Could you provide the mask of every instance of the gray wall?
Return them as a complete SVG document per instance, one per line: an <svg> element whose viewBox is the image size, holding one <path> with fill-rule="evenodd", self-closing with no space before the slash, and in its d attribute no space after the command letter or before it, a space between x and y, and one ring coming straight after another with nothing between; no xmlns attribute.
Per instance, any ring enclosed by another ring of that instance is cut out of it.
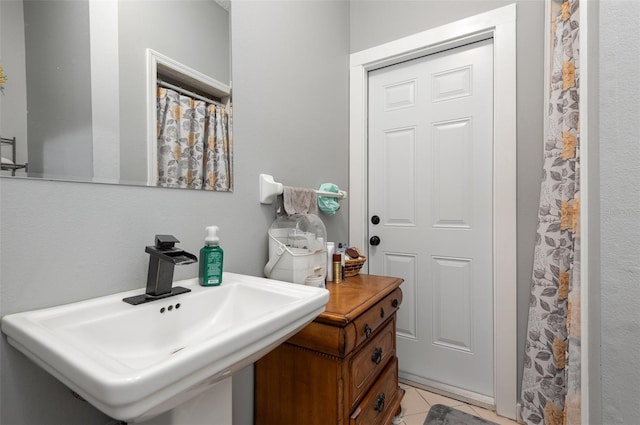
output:
<svg viewBox="0 0 640 425"><path fill-rule="evenodd" d="M417 33L470 16L513 3L513 0L412 0L392 0L382 1L360 0L351 0L351 52L356 52L406 36ZM518 18L522 17L518 13Z"/></svg>
<svg viewBox="0 0 640 425"><path fill-rule="evenodd" d="M640 256L640 187L640 101L640 3L636 1L604 1L600 2L600 85L601 249L601 293L603 424L637 424L640 417L640 312L638 305L640 298L640 269L637 262Z"/></svg>
<svg viewBox="0 0 640 425"><path fill-rule="evenodd" d="M271 207L258 205L257 177L260 172L272 173L280 182L313 187L327 179L347 188L348 98L348 54L384 42L501 5L505 2L468 2L464 7L456 2L355 2L350 7L342 2L235 2L232 16L236 151L236 191L232 194L10 179L0 179L0 315L78 300L143 286L147 260L142 248L160 231L176 234L188 250L199 250L206 224L220 224L227 270L260 276L267 254L266 232L273 218ZM640 134L639 33L640 5L633 1L603 1L600 10L600 110L602 234L602 328L603 424L635 423L640 416L638 363L640 314L637 308L639 271L637 266L640 206L640 194L637 190ZM542 112L542 47L543 10L542 1L518 1L518 230L519 344L521 348L530 273L541 162ZM72 397L67 389L7 345L3 337L0 349L1 424L105 424L107 418ZM251 369L234 377L234 415L238 424L251 423ZM325 220L332 240L347 237L347 210ZM195 265L177 269L177 279L196 275Z"/></svg>
<svg viewBox="0 0 640 425"><path fill-rule="evenodd" d="M258 199L258 174L266 171L285 184L315 187L328 180L348 189L348 4L344 2L236 2L232 14L236 157L235 193L204 193L197 191L0 178L0 296L0 315L75 301L144 286L147 264L144 246L152 242L155 233L176 234L185 249L195 253L203 243L204 227L214 223L221 227L221 244L225 251L225 270L260 276L267 259L267 230L274 217L272 207L260 205ZM8 345L4 336L0 344L1 402L0 424L106 424L108 419L91 407L75 399L66 388ZM250 368L234 377L234 422L239 425L252 423L252 374ZM331 240L345 240L347 235L348 210L345 203L341 212L324 220ZM176 272L177 279L196 276L196 265L179 267Z"/></svg>
<svg viewBox="0 0 640 425"><path fill-rule="evenodd" d="M517 5L517 201L517 225L518 349L518 392L521 383L524 346L528 316L528 301L530 290L542 164L544 61L544 1L518 0ZM411 1L368 1L354 0L351 4L351 51L355 52L476 14L510 4L515 1L451 1L433 0Z"/></svg>
<svg viewBox="0 0 640 425"><path fill-rule="evenodd" d="M93 153L91 145L92 133L89 28L89 4L88 0L76 1L34 1L24 1L26 65L27 80L29 84L27 92L27 107L29 175L38 176L44 174L52 177L59 176L79 180L90 180L93 174Z"/></svg>

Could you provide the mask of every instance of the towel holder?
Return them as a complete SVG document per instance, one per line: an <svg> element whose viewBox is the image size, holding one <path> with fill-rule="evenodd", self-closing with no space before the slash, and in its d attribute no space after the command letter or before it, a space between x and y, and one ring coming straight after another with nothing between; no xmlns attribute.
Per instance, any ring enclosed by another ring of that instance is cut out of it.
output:
<svg viewBox="0 0 640 425"><path fill-rule="evenodd" d="M266 174L259 174L259 181L260 203L265 204L272 204L276 196L283 193L283 184L274 181L273 176ZM347 195L347 192L341 190L337 193L325 191L320 191L316 190L316 193L320 196L334 197L340 199L346 199Z"/></svg>

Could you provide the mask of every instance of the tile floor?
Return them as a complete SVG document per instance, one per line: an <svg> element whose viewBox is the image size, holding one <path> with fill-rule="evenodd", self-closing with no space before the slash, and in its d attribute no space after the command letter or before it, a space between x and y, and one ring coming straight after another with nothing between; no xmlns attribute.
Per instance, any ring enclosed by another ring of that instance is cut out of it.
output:
<svg viewBox="0 0 640 425"><path fill-rule="evenodd" d="M498 416L494 412L456 400L452 399L401 383L400 385L406 392L401 404L403 413L402 420L398 425L423 425L425 419L431 406L435 404L442 404L487 420L492 421L500 425L517 425L516 422L506 418Z"/></svg>

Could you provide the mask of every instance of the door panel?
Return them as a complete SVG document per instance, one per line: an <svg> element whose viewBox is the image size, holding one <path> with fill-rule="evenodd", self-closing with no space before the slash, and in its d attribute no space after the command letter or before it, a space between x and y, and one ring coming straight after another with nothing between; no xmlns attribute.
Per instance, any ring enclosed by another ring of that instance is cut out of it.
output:
<svg viewBox="0 0 640 425"><path fill-rule="evenodd" d="M472 83L471 79L472 75L472 66L466 66L461 68L448 70L447 71L433 74L431 81L432 81L432 102L444 101L466 96L471 96L471 91Z"/></svg>
<svg viewBox="0 0 640 425"><path fill-rule="evenodd" d="M397 311L397 334L406 338L417 339L417 311L418 307L417 302L417 282L416 278L417 268L417 256L413 254L401 253L392 253L386 252L384 258L385 263L384 268L390 276L400 277L404 279L402 286L403 296L402 308Z"/></svg>
<svg viewBox="0 0 640 425"><path fill-rule="evenodd" d="M384 88L384 111L390 111L413 106L415 105L416 91L416 80L411 80L389 85Z"/></svg>
<svg viewBox="0 0 640 425"><path fill-rule="evenodd" d="M468 118L460 120L441 123L434 123L432 127L432 140L433 158L431 166L433 170L433 187L431 203L434 226L444 228L449 227L468 228L472 216L471 205L472 171L473 151L471 145L472 141L472 120Z"/></svg>
<svg viewBox="0 0 640 425"><path fill-rule="evenodd" d="M400 372L493 398L493 181L493 47L491 39L369 72L369 214L381 216L377 226L369 222L369 236L379 236L381 244L369 247L369 273L403 277L404 303L398 314L398 355Z"/></svg>
<svg viewBox="0 0 640 425"><path fill-rule="evenodd" d="M383 225L390 226L415 226L415 197L411 195L415 192L415 127L385 131L384 136L384 148L383 164L380 171L383 175L384 192L383 196L389 201L384 203L383 219Z"/></svg>
<svg viewBox="0 0 640 425"><path fill-rule="evenodd" d="M468 259L461 259L434 257L432 261L433 278L433 294L431 307L433 324L433 343L447 348L454 348L472 353L472 313L471 309L472 293L472 261Z"/></svg>

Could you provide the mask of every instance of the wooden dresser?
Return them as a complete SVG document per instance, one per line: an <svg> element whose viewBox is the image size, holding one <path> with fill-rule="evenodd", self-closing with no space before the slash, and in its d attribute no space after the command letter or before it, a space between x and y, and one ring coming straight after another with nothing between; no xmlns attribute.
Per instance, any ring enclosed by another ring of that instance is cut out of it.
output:
<svg viewBox="0 0 640 425"><path fill-rule="evenodd" d="M325 312L291 338L256 363L255 368L255 425L375 425L390 424L394 416L400 412L400 403L405 391L398 386L398 363L396 355L396 312L402 302L401 279L369 275L356 275L338 284L327 282L330 297Z"/></svg>

